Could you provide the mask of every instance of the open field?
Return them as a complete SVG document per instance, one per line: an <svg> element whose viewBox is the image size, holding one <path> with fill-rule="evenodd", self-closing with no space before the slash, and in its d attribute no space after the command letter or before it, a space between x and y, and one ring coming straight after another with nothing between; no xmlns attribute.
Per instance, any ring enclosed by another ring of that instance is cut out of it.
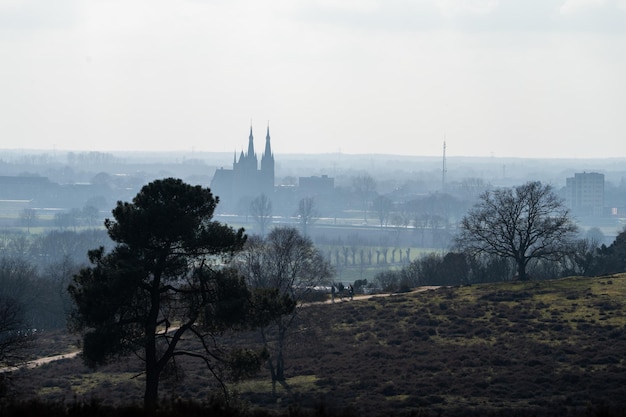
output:
<svg viewBox="0 0 626 417"><path fill-rule="evenodd" d="M367 416L398 415L438 415L449 416L486 415L549 416L626 415L626 317L625 313L626 275L598 278L572 278L550 281L489 284L435 290L330 304L315 305L307 308L289 342L286 360L288 379L273 396L268 374L264 369L258 377L230 387L248 407L285 413L289 406L320 408L338 414ZM90 371L77 359L67 359L31 369L20 370L12 375L13 394L25 399L36 398L63 401L98 398L109 404L140 403L142 394L141 364L132 359L123 359L106 367ZM182 367L162 384L161 397L204 401L215 392L215 383L196 362ZM230 342L250 345L256 343L255 333L238 336ZM59 337L57 349L47 349L56 355L71 348L72 337L63 342Z"/></svg>

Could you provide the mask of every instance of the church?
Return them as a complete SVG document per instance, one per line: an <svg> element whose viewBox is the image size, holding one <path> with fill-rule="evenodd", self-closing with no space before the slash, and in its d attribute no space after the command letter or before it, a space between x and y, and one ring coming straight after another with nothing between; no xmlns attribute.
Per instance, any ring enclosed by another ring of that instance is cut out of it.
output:
<svg viewBox="0 0 626 417"><path fill-rule="evenodd" d="M273 194L275 177L274 158L271 148L269 124L266 135L264 152L261 158L260 165L254 149L254 141L252 127L251 125L250 130L247 153L241 152L238 160L235 152L232 170L221 168L216 170L210 186L212 193L220 198L220 207L235 210L248 206L253 199L263 194L271 198Z"/></svg>

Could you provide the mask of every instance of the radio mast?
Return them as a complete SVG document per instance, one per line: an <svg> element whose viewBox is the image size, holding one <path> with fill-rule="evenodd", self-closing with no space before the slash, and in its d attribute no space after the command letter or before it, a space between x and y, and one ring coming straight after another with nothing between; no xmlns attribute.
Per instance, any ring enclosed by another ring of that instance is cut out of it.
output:
<svg viewBox="0 0 626 417"><path fill-rule="evenodd" d="M445 136L444 134L443 149L442 172L442 191L445 191L446 181L447 166L446 165L446 145Z"/></svg>

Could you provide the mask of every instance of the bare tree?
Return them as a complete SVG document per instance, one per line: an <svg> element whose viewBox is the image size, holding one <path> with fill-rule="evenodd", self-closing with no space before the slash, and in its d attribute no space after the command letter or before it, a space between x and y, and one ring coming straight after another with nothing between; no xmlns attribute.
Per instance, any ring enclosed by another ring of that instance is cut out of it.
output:
<svg viewBox="0 0 626 417"><path fill-rule="evenodd" d="M512 188L488 191L479 196L479 201L461 221L459 234L456 238L457 245L472 254L489 254L514 260L517 267L518 278L525 281L528 277L526 271L529 261L534 260L558 261L568 254L571 249L570 243L574 237L577 229L561 199L554 193L549 185L543 185L539 182L531 182Z"/></svg>
<svg viewBox="0 0 626 417"><path fill-rule="evenodd" d="M255 221L259 226L261 232L261 236L265 236L266 231L268 226L272 220L272 203L270 199L264 193L253 199L250 205L250 213Z"/></svg>
<svg viewBox="0 0 626 417"><path fill-rule="evenodd" d="M31 339L31 335L32 331L26 323L24 315L24 306L14 298L6 297L0 294L0 365L11 365L23 359L21 353Z"/></svg>
<svg viewBox="0 0 626 417"><path fill-rule="evenodd" d="M590 243L594 246L600 247L605 241L605 236L603 232L597 227L591 227L585 234L585 239L589 240Z"/></svg>
<svg viewBox="0 0 626 417"><path fill-rule="evenodd" d="M38 327L42 322L41 311L36 307L40 300L40 296L44 294L35 284L37 273L36 269L21 257L1 257L0 262L0 365L12 365L24 359L23 350L32 338L33 329Z"/></svg>
<svg viewBox="0 0 626 417"><path fill-rule="evenodd" d="M378 217L380 223L380 227L387 225L392 207L392 201L387 197L383 195L380 195L373 200L373 208Z"/></svg>
<svg viewBox="0 0 626 417"><path fill-rule="evenodd" d="M315 222L315 218L317 215L315 204L315 199L312 197L304 197L299 201L298 208L298 214L297 212L298 219L302 232L305 236L308 235L308 230L309 226Z"/></svg>
<svg viewBox="0 0 626 417"><path fill-rule="evenodd" d="M82 210L82 216L86 223L90 228L94 228L100 220L100 213L98 208L92 205L85 205Z"/></svg>
<svg viewBox="0 0 626 417"><path fill-rule="evenodd" d="M21 259L28 259L28 253L30 252L33 239L28 237L23 234L19 234L21 235L14 236L11 240L7 242L5 249L5 254L8 254L9 256Z"/></svg>
<svg viewBox="0 0 626 417"><path fill-rule="evenodd" d="M401 204L394 217L394 224L397 226L401 226L406 229L410 225L413 214L411 205L406 202Z"/></svg>
<svg viewBox="0 0 626 417"><path fill-rule="evenodd" d="M424 213L416 213L413 222L416 231L421 234L421 247L425 246L425 239L426 231L430 221L429 219L429 215Z"/></svg>
<svg viewBox="0 0 626 417"><path fill-rule="evenodd" d="M353 234L349 234L346 238L346 242L349 247L351 253L351 257L352 265L355 266L356 264L356 255L359 248L359 246L363 245L364 243L363 239L357 234L355 233L351 233Z"/></svg>
<svg viewBox="0 0 626 417"><path fill-rule="evenodd" d="M367 223L367 216L369 207L369 203L374 197L376 187L376 183L374 179L369 175L364 175L362 176L357 176L353 181L353 186L358 196L362 202L364 207L364 222Z"/></svg>
<svg viewBox="0 0 626 417"><path fill-rule="evenodd" d="M37 220L37 213L35 209L31 208L24 208L20 213L20 221L22 225L26 226L28 232L30 232L30 227L34 225Z"/></svg>
<svg viewBox="0 0 626 417"><path fill-rule="evenodd" d="M474 177L470 177L462 180L460 184L460 191L464 198L472 202L476 201L480 195L486 191L490 186L481 178Z"/></svg>
<svg viewBox="0 0 626 417"><path fill-rule="evenodd" d="M436 214L429 216L429 222L431 233L432 231L433 246L443 248L446 242L444 230L447 228L447 217L442 216Z"/></svg>
<svg viewBox="0 0 626 417"><path fill-rule="evenodd" d="M268 363L274 389L276 382L285 383L284 350L292 323L302 311L303 304L312 290L314 286L329 283L333 273L329 264L315 247L310 239L300 234L297 229L290 227L278 227L271 230L266 239L256 236L249 237L243 252L238 255L237 268L246 279L247 284L253 289L276 290L284 297L282 302L287 306L290 299L296 306L290 313L274 318L269 326L262 329L261 334L264 343L269 353Z"/></svg>

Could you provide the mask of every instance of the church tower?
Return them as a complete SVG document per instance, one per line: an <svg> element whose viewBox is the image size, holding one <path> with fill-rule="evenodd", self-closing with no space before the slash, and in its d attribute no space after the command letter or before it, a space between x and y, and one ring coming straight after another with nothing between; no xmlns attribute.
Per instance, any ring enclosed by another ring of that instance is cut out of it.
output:
<svg viewBox="0 0 626 417"><path fill-rule="evenodd" d="M262 184L261 183L261 188L269 197L273 193L275 177L275 168L274 157L271 150L270 133L269 128L269 124L268 122L267 130L265 146L265 150L261 160L261 172L260 172Z"/></svg>
<svg viewBox="0 0 626 417"><path fill-rule="evenodd" d="M249 134L247 152L242 149L238 156L236 150L233 156L233 169L229 170L221 168L216 170L211 184L211 188L215 195L219 196L221 200L220 207L235 211L239 210L253 199L264 193L269 199L274 195L275 167L274 156L272 152L269 126L268 122L266 137L265 148L261 158L260 165L254 150L254 138L251 124Z"/></svg>
<svg viewBox="0 0 626 417"><path fill-rule="evenodd" d="M245 159L244 163L245 167L244 169L246 170L248 175L252 174L252 173L257 171L258 167L258 161L254 149L252 126L251 124L250 129L248 148L247 154L245 155Z"/></svg>

